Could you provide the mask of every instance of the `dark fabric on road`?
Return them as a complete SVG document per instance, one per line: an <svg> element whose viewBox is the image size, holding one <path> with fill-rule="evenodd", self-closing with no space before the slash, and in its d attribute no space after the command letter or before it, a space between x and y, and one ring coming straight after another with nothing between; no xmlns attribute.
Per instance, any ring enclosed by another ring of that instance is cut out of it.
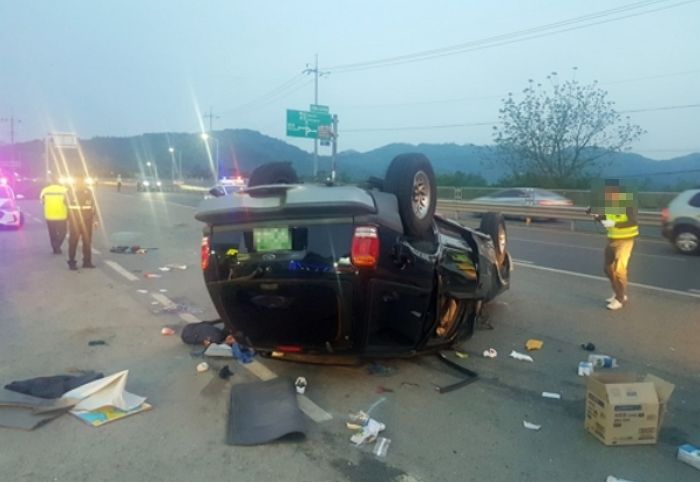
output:
<svg viewBox="0 0 700 482"><path fill-rule="evenodd" d="M4 386L5 389L28 395L45 399L52 399L61 397L63 394L75 388L100 378L103 378L103 374L98 372L90 371L80 375L60 375L36 378L18 381L14 381Z"/></svg>
<svg viewBox="0 0 700 482"><path fill-rule="evenodd" d="M212 343L222 343L226 337L225 333L222 329L218 328L207 322L187 324L183 329L181 334L181 338L184 343L194 345L202 344L206 340Z"/></svg>
<svg viewBox="0 0 700 482"><path fill-rule="evenodd" d="M294 386L292 380L287 378L277 378L269 381L234 385L231 391L227 441L228 445L256 445L270 442L290 434L306 435L306 425L304 416L299 408Z"/></svg>

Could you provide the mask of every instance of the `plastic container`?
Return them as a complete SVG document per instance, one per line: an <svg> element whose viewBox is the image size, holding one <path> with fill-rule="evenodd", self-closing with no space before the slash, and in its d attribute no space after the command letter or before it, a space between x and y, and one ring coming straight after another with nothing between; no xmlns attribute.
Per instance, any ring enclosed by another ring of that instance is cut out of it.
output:
<svg viewBox="0 0 700 482"><path fill-rule="evenodd" d="M592 354L588 356L588 361L593 364L594 368L615 368L619 366L616 359L612 357L605 355Z"/></svg>

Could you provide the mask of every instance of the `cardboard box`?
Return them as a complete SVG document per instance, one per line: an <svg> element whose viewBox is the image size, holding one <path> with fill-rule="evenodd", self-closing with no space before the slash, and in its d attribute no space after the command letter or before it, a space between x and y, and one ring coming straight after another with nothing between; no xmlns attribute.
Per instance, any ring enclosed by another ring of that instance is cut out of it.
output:
<svg viewBox="0 0 700 482"><path fill-rule="evenodd" d="M606 445L623 445L656 444L667 403L674 389L674 385L655 376L647 375L642 379L634 374L612 373L603 373L597 372L588 377L587 384L585 429Z"/></svg>

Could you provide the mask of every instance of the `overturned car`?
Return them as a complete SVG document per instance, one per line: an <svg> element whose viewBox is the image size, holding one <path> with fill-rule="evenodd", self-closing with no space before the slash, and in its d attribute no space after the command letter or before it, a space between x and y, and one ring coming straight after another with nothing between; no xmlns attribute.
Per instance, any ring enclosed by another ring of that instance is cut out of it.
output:
<svg viewBox="0 0 700 482"><path fill-rule="evenodd" d="M265 354L283 353L291 357L354 355L377 356L406 356L440 350L472 334L483 305L509 287L511 266L503 217L495 212L483 216L479 231L468 228L435 213L437 194L433 167L423 154L402 154L393 159L383 181L376 180L366 187L329 185L300 184L290 164L277 163L264 165L254 172L246 190L203 201L194 217L205 224L201 249L201 265L208 291L220 316L237 340Z"/></svg>

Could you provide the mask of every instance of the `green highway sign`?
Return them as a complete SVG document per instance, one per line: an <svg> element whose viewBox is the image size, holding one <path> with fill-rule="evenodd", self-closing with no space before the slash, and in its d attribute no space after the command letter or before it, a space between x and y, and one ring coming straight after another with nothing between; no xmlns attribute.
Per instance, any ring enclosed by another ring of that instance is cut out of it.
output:
<svg viewBox="0 0 700 482"><path fill-rule="evenodd" d="M309 111L313 112L329 113L329 106L312 104L311 103Z"/></svg>
<svg viewBox="0 0 700 482"><path fill-rule="evenodd" d="M330 126L332 123L331 115L327 112L316 112L292 110L287 109L287 126L286 130L288 136L310 138L318 138L319 126Z"/></svg>

